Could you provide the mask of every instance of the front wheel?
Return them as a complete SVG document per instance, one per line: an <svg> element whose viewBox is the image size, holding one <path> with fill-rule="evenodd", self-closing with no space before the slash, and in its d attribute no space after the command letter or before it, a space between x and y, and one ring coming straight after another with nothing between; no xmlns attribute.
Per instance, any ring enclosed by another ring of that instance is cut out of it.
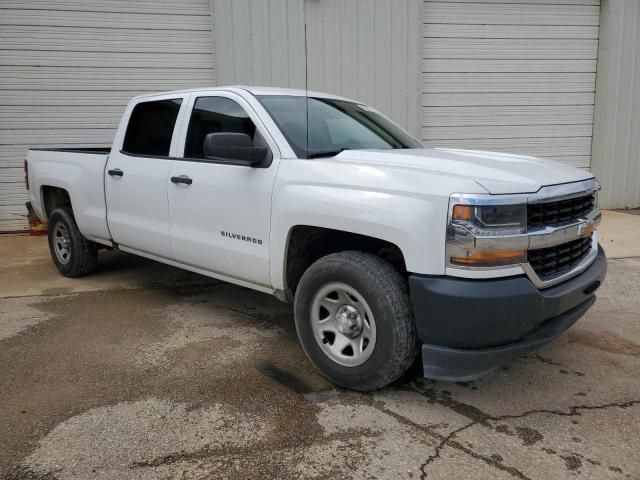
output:
<svg viewBox="0 0 640 480"><path fill-rule="evenodd" d="M300 280L295 297L295 322L299 338L306 353L323 375L336 384L355 390L364 391L382 388L402 375L414 361L417 351L415 326L406 281L388 262L372 254L356 251L346 251L325 256L311 265Z"/></svg>
<svg viewBox="0 0 640 480"><path fill-rule="evenodd" d="M78 277L91 273L97 267L98 249L96 244L88 240L80 233L70 208L56 208L50 215L48 223L48 237L51 256L54 263L59 272L68 277Z"/></svg>

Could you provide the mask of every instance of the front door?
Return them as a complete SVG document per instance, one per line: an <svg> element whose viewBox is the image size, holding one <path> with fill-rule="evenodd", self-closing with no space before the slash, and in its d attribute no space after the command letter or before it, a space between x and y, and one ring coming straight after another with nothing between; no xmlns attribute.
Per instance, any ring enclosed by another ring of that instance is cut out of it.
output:
<svg viewBox="0 0 640 480"><path fill-rule="evenodd" d="M131 110L125 132L118 132L114 145L120 146L111 150L105 173L105 191L107 202L107 218L109 230L112 238L122 248L165 258L171 258L168 194L169 173L171 166L170 151L176 123L184 98L174 96L136 103Z"/></svg>
<svg viewBox="0 0 640 480"><path fill-rule="evenodd" d="M192 96L187 110L191 112L184 143L184 155L172 162L169 187L169 203L171 222L171 243L176 261L239 280L266 287L270 286L269 269L269 245L271 198L279 157L276 146L250 105L237 94L221 92L213 96ZM259 168L229 163L221 159L205 159L203 145L206 134L220 132L244 133L250 136L255 146L269 147L271 160L270 165Z"/></svg>

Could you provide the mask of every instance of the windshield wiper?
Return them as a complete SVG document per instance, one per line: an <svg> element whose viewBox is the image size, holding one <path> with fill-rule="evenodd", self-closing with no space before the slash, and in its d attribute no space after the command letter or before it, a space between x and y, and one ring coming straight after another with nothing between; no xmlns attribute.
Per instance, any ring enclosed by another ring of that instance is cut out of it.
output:
<svg viewBox="0 0 640 480"><path fill-rule="evenodd" d="M332 150L322 151L318 152L308 153L307 156L308 159L318 158L325 157L333 157L346 150L349 150L349 148L340 148L342 149Z"/></svg>

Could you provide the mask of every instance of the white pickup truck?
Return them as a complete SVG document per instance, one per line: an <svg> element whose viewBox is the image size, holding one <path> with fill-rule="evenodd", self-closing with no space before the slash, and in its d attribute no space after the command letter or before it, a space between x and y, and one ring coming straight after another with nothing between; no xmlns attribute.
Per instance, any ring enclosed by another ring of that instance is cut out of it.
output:
<svg viewBox="0 0 640 480"><path fill-rule="evenodd" d="M546 344L570 327L595 301L594 293L606 275L606 260L595 231L600 215L597 202L598 184L589 172L532 157L477 151L427 148L376 110L361 103L323 93L256 87L220 87L133 97L125 110L111 149L32 149L25 164L31 212L47 223L52 260L63 275L80 277L96 269L100 247L118 249L271 294L294 305L296 327L303 348L321 373L337 384L357 390L377 389L399 378L420 354L425 378L461 381L480 377L521 354Z"/></svg>

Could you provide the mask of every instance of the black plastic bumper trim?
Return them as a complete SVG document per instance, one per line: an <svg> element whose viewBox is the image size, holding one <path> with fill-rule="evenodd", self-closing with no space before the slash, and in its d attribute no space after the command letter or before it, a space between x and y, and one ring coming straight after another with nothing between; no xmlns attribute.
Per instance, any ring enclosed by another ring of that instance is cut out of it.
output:
<svg viewBox="0 0 640 480"><path fill-rule="evenodd" d="M419 340L423 343L423 365L425 376L429 378L460 381L477 378L507 362L514 357L540 347L562 333L581 317L595 301L595 292L606 276L607 265L604 251L599 247L596 259L584 272L558 285L541 290L537 288L524 276L498 279L472 280L443 276L411 275L409 279L410 292Z"/></svg>
<svg viewBox="0 0 640 480"><path fill-rule="evenodd" d="M591 297L606 275L606 259L601 247L595 260L584 272L560 284L540 290L525 276L480 280L463 279L449 276L435 276L411 275L409 279L411 299L415 317L418 337L421 342L455 348L474 349L498 346L516 342L530 335L537 330L547 321L583 303Z"/></svg>
<svg viewBox="0 0 640 480"><path fill-rule="evenodd" d="M595 296L592 296L589 300L550 321L540 330L531 336L518 342L503 346L484 349L457 349L427 344L422 345L423 374L427 378L438 380L459 382L475 380L493 371L517 357L521 355L538 349L558 337L574 324L595 303Z"/></svg>

